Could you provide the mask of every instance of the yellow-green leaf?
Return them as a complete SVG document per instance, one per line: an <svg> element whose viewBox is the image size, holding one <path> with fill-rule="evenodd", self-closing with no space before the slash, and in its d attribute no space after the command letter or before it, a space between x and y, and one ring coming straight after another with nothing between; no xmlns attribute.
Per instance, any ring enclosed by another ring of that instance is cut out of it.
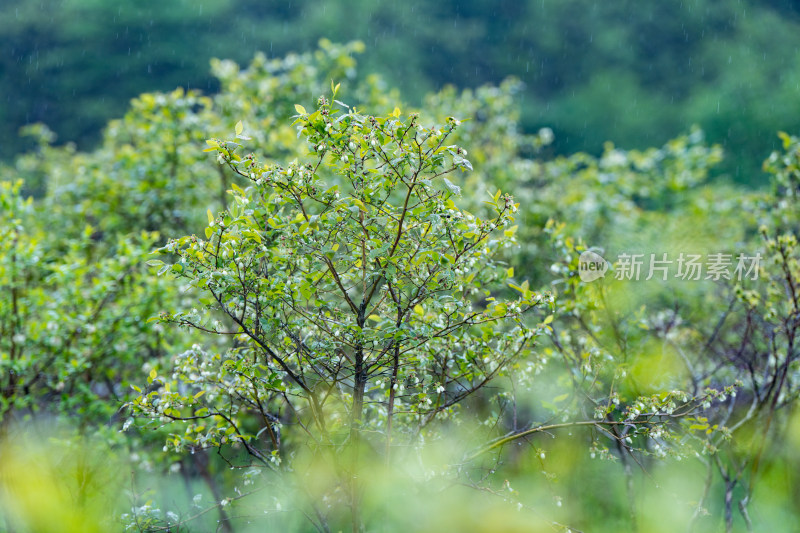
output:
<svg viewBox="0 0 800 533"><path fill-rule="evenodd" d="M301 114L305 114L307 113L305 109L302 105L298 104L295 104L295 108L298 113Z"/></svg>
<svg viewBox="0 0 800 533"><path fill-rule="evenodd" d="M237 122L235 126L235 131L236 135L240 135L243 131L243 124L241 120Z"/></svg>
<svg viewBox="0 0 800 533"><path fill-rule="evenodd" d="M207 214L209 225L213 225L215 219L210 209L208 209L207 212Z"/></svg>
<svg viewBox="0 0 800 533"><path fill-rule="evenodd" d="M526 296L528 291L529 291L529 282L526 280L521 286L513 283L509 283L509 287L523 294L523 296Z"/></svg>

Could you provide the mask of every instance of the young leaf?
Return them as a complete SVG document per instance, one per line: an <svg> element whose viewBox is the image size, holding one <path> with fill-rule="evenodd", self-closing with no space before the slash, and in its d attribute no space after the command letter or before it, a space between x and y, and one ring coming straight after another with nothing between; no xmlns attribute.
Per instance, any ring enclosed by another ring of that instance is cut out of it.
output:
<svg viewBox="0 0 800 533"><path fill-rule="evenodd" d="M445 185L451 193L457 196L461 195L461 188L458 186L454 184L446 178L443 178L443 180Z"/></svg>

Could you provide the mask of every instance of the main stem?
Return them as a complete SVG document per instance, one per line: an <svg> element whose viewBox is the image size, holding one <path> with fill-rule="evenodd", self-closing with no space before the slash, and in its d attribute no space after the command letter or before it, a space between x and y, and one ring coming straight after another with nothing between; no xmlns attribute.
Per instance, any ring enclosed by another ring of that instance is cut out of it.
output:
<svg viewBox="0 0 800 533"><path fill-rule="evenodd" d="M353 402L351 411L350 434L350 444L352 451L352 459L349 484L351 491L352 527L353 533L359 533L362 529L360 506L360 485L358 481L360 436L363 412L364 397L367 381L367 375L364 357L364 348L360 340L355 353L355 360L353 394ZM358 308L357 323L360 329L364 327L365 319L366 301Z"/></svg>
<svg viewBox="0 0 800 533"><path fill-rule="evenodd" d="M399 352L400 348L399 344L395 343L392 368L392 374L390 383L389 400L387 408L387 420L386 443L386 465L390 464L392 432L392 425L395 397L395 385L397 384L397 380L399 367Z"/></svg>

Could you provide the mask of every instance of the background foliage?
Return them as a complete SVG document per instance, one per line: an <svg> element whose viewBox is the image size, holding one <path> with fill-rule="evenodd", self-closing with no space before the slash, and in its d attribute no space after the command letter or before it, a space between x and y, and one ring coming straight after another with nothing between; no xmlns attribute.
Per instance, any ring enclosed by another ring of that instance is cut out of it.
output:
<svg viewBox="0 0 800 533"><path fill-rule="evenodd" d="M402 3L332 0L287 2L238 0L158 3L152 0L111 4L92 0L7 0L0 8L0 32L5 52L0 59L0 153L7 159L26 146L16 136L21 125L44 121L59 135L59 142L76 141L82 149L97 144L102 125L142 91L198 88L207 93L220 89L219 81L208 75L208 61L214 57L248 61L258 50L275 59L291 51L310 49L322 37L342 42L360 38L366 45L362 73L380 73L412 102L420 103L424 95L449 83L465 89L515 76L524 82L521 125L529 133L547 125L557 133L554 148L561 154L584 151L597 155L608 138L633 149L662 144L699 123L713 143L721 143L730 154L723 166L739 183L765 183L758 161L776 145L773 131L799 127L794 111L800 90L798 77L800 12L795 1L775 0L769 2L692 0L675 5L640 4L629 0L605 3L583 0L532 0L524 2L457 1L431 2L420 0Z"/></svg>

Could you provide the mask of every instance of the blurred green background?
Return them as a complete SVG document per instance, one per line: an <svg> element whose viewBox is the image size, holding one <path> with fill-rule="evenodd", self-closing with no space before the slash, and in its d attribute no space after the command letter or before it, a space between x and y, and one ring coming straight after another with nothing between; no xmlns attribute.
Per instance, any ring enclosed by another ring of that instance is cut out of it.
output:
<svg viewBox="0 0 800 533"><path fill-rule="evenodd" d="M75 141L84 150L95 145L107 120L121 115L129 100L142 92L187 87L213 93L217 88L207 67L211 57L230 58L244 64L260 49L270 57L310 50L322 36L341 43L360 38L366 45L359 73L380 73L412 103L446 84L469 88L515 76L524 82L522 125L530 133L545 125L554 129L557 153L600 152L606 139L630 149L658 145L698 124L706 131L710 142L723 144L728 157L721 169L740 183L757 185L763 181L759 161L778 145L775 130L797 131L800 119L800 2L785 0L688 0L681 2L654 2L575 0L411 0L402 3L361 0L193 0L108 2L101 0L4 0L0 5L0 156L6 160L28 147L18 133L24 124L42 121L57 133L59 143Z"/></svg>

